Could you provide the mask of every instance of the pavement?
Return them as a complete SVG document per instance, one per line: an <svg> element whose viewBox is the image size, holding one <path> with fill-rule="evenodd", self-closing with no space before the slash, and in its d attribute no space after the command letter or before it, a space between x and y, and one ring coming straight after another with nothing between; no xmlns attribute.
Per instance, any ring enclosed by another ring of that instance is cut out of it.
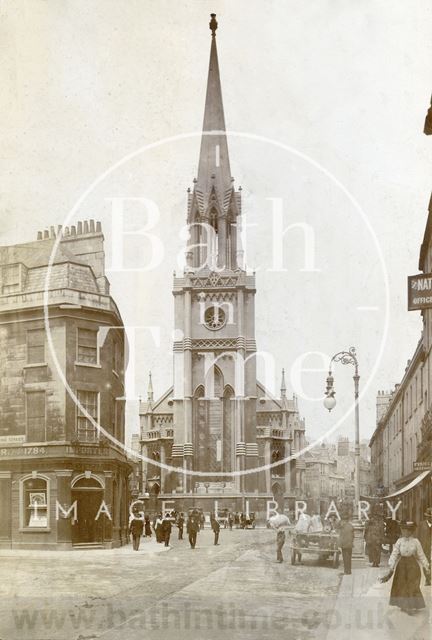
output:
<svg viewBox="0 0 432 640"><path fill-rule="evenodd" d="M398 608L389 606L390 591L392 582L380 583L377 579L388 571L388 556L383 555L380 568L374 568L370 566L366 559L354 559L352 575L342 577L335 606L328 614L327 620L323 621L322 636L328 640L372 640L430 640L432 636L431 630L432 626L431 587L426 587L422 576L421 588L426 602L426 608L418 611L411 617Z"/></svg>
<svg viewBox="0 0 432 640"><path fill-rule="evenodd" d="M212 531L199 532L197 548L192 550L187 541L172 537L172 547L167 548L151 540L143 540L139 552L133 551L131 545L115 550L45 551L0 551L0 640L123 640L162 639L174 633L176 640L215 640L227 635L232 640L274 640L280 638L299 640L322 638L329 640L379 640L403 638L429 639L429 609L410 617L388 606L389 583L379 586L377 579L386 569L371 569L364 560L354 562L353 576L343 576L329 565L319 566L315 557L305 555L302 565L290 565L288 542L284 548L285 563L276 563L274 531L263 530L221 530L220 546L214 546Z"/></svg>

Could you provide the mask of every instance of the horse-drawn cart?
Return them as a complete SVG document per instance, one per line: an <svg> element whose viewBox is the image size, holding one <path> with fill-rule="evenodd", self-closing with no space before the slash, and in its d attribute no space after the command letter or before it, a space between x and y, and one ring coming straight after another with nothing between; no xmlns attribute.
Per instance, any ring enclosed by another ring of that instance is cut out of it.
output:
<svg viewBox="0 0 432 640"><path fill-rule="evenodd" d="M337 533L333 532L305 533L298 533L294 531L291 535L291 540L290 544L291 552L291 564L295 565L297 561L301 563L302 555L310 553L318 555L318 562L323 562L330 558L333 568L339 567L340 552L338 545L338 537Z"/></svg>

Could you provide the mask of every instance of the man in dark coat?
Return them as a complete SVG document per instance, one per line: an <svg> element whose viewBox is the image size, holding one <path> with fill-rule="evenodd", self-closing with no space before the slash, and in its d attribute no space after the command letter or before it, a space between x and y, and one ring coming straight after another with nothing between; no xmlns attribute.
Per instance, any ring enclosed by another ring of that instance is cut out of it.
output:
<svg viewBox="0 0 432 640"><path fill-rule="evenodd" d="M214 533L214 545L218 545L219 544L218 539L219 541L220 528L220 524L216 518L216 517L212 515L211 520L211 527Z"/></svg>
<svg viewBox="0 0 432 640"><path fill-rule="evenodd" d="M167 548L169 545L170 537L172 529L171 518L170 514L166 513L164 518L162 522L162 534L164 543Z"/></svg>
<svg viewBox="0 0 432 640"><path fill-rule="evenodd" d="M282 563L283 561L282 549L284 545L286 540L286 536L285 531L281 528L280 527L277 531L276 541L277 555L277 562Z"/></svg>
<svg viewBox="0 0 432 640"><path fill-rule="evenodd" d="M379 512L375 511L365 525L365 532L364 536L366 541L368 551L369 561L373 567L380 567L381 551L385 536L384 523L383 519Z"/></svg>
<svg viewBox="0 0 432 640"><path fill-rule="evenodd" d="M180 513L178 517L177 524L179 532L178 535L178 539L181 540L183 539L184 519L183 513Z"/></svg>
<svg viewBox="0 0 432 640"><path fill-rule="evenodd" d="M200 528L200 518L198 512L193 512L188 516L187 527L187 531L191 548L194 549L196 545L197 535Z"/></svg>
<svg viewBox="0 0 432 640"><path fill-rule="evenodd" d="M429 563L431 563L431 555L432 533L432 508L428 507L424 513L425 519L420 522L417 531L417 537L421 544L424 553ZM431 573L428 574L424 571L427 586L430 586L431 582Z"/></svg>
<svg viewBox="0 0 432 640"><path fill-rule="evenodd" d="M140 540L143 533L144 525L143 519L138 514L134 514L130 521L129 528L130 533L132 536L133 545L133 549L137 551L139 550Z"/></svg>
<svg viewBox="0 0 432 640"><path fill-rule="evenodd" d="M338 530L339 538L338 543L342 553L344 568L344 575L351 575L352 555L354 536L354 530L353 526L349 520L347 515L342 515L342 519L338 526Z"/></svg>

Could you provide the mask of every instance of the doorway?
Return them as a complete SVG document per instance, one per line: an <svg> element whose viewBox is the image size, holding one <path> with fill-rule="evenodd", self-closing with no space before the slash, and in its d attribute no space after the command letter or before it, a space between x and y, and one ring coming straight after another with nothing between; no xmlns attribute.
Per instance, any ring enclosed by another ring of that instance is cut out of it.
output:
<svg viewBox="0 0 432 640"><path fill-rule="evenodd" d="M102 544L104 541L104 528L106 515L103 513L97 517L99 511L103 500L104 492L100 482L95 478L83 478L74 483L72 490L72 502L77 501L77 520L72 528L72 544Z"/></svg>

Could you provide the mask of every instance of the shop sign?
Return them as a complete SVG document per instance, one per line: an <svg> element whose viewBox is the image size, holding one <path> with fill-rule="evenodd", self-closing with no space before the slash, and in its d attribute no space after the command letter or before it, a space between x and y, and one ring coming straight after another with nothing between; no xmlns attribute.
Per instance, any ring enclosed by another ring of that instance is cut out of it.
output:
<svg viewBox="0 0 432 640"><path fill-rule="evenodd" d="M414 462L413 465L413 470L416 471L425 471L432 470L432 462L424 461L420 462Z"/></svg>
<svg viewBox="0 0 432 640"><path fill-rule="evenodd" d="M432 274L420 274L408 277L408 310L420 310L430 308L432 308Z"/></svg>

